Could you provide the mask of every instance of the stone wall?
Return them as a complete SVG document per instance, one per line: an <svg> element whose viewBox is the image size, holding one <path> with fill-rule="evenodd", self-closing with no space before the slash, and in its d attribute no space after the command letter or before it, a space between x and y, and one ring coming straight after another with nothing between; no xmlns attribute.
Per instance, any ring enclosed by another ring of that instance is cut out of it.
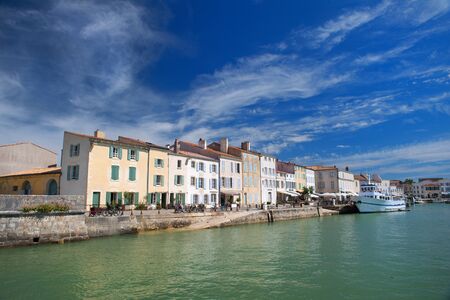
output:
<svg viewBox="0 0 450 300"><path fill-rule="evenodd" d="M18 246L25 245L31 245L41 243L45 243L71 241L88 239L89 237L84 214L73 215L69 214L61 215L36 215L0 217L0 247Z"/></svg>
<svg viewBox="0 0 450 300"><path fill-rule="evenodd" d="M0 212L10 211L11 212L16 211L20 211L22 207L26 206L35 205L46 203L68 204L71 211L85 211L85 200L84 196L78 195L51 195L53 196L45 195L0 195Z"/></svg>

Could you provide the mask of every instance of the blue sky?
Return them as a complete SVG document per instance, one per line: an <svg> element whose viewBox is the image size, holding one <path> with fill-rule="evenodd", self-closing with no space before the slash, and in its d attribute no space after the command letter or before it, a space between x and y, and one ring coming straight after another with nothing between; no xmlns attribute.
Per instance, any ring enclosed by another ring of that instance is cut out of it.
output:
<svg viewBox="0 0 450 300"><path fill-rule="evenodd" d="M0 1L0 143L32 141L59 152L64 130L89 133L98 128L105 130L108 136L126 135L161 144L171 143L176 137L196 142L201 136L211 141L227 135L235 145L249 139L255 148L301 164L327 164L350 167L354 172L377 172L388 178L450 176L450 0L406 1L172 1L134 1Z"/></svg>

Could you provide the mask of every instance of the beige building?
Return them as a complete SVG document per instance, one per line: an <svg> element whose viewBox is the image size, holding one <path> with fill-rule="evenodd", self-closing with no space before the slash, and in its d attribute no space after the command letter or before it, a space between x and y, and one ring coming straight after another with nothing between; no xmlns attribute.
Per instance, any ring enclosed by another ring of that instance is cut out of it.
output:
<svg viewBox="0 0 450 300"><path fill-rule="evenodd" d="M296 165L294 166L295 174L295 187L296 191L301 192L302 192L304 187L307 187L306 168L302 166Z"/></svg>
<svg viewBox="0 0 450 300"><path fill-rule="evenodd" d="M148 177L150 164L149 159L149 149L144 142L125 138L120 138L116 140L107 139L104 133L97 130L93 136L69 132L65 132L63 146L62 157L61 195L85 195L87 208L94 206L104 206L108 204L131 204L144 203L149 189L149 182ZM165 174L163 170L159 172Z"/></svg>
<svg viewBox="0 0 450 300"><path fill-rule="evenodd" d="M56 153L52 151L31 143L15 143L17 144L5 145L0 145L0 176L33 169L38 168L56 167L57 163L57 157Z"/></svg>
<svg viewBox="0 0 450 300"><path fill-rule="evenodd" d="M59 187L61 172L61 168L57 167L52 167L50 168L38 168L17 172L11 174L0 176L0 194L15 195L55 195L59 194Z"/></svg>
<svg viewBox="0 0 450 300"><path fill-rule="evenodd" d="M339 169L333 166L310 166L309 169L314 170L315 174L315 185L317 193L335 193L339 192L338 170Z"/></svg>
<svg viewBox="0 0 450 300"><path fill-rule="evenodd" d="M245 142L241 143L241 147L229 146L227 153L238 158L242 161L242 191L243 195L242 204L245 206L249 206L256 207L256 205L261 205L261 178L260 153L251 150L251 145L249 141ZM221 143L213 142L208 147L215 150L220 151L221 147Z"/></svg>

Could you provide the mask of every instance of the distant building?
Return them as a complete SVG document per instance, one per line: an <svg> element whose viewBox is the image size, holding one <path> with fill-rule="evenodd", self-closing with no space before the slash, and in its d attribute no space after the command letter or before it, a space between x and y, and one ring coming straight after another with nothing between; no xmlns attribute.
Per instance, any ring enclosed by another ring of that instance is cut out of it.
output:
<svg viewBox="0 0 450 300"><path fill-rule="evenodd" d="M261 186L262 204L266 204L268 203L272 204L276 204L277 193L276 186L277 173L276 172L276 158L272 156L265 154L260 154L261 176Z"/></svg>
<svg viewBox="0 0 450 300"><path fill-rule="evenodd" d="M50 166L56 167L57 163L57 157L56 153L52 151L32 143L15 143L17 144L4 145L0 145L0 176L10 174L35 168L46 168Z"/></svg>
<svg viewBox="0 0 450 300"><path fill-rule="evenodd" d="M0 194L15 195L55 195L59 194L61 168L57 167L51 167L49 168L37 168L13 173L6 175L0 176Z"/></svg>
<svg viewBox="0 0 450 300"><path fill-rule="evenodd" d="M440 178L419 178L418 182L413 184L413 194L415 198L419 199L423 199L433 201L441 201L441 183L446 181L446 179Z"/></svg>
<svg viewBox="0 0 450 300"><path fill-rule="evenodd" d="M315 174L314 170L308 169L310 168L305 167L306 181L306 185L308 188L312 188L314 192L316 191L315 178Z"/></svg>
<svg viewBox="0 0 450 300"><path fill-rule="evenodd" d="M296 191L295 166L295 164L281 161L276 161L277 183L277 203L281 203L285 202L289 200L293 200L300 195Z"/></svg>
<svg viewBox="0 0 450 300"><path fill-rule="evenodd" d="M309 166L308 169L314 170L315 174L315 185L317 193L335 193L339 192L338 168L334 166Z"/></svg>

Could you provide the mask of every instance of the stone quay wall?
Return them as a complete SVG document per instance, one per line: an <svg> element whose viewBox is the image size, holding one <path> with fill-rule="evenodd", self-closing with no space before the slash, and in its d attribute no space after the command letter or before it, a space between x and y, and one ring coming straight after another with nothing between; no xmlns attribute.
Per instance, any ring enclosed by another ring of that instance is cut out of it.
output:
<svg viewBox="0 0 450 300"><path fill-rule="evenodd" d="M50 203L65 204L69 205L70 211L85 211L85 197L80 195L0 195L0 212L12 212L19 211L25 206L32 206L42 204Z"/></svg>

